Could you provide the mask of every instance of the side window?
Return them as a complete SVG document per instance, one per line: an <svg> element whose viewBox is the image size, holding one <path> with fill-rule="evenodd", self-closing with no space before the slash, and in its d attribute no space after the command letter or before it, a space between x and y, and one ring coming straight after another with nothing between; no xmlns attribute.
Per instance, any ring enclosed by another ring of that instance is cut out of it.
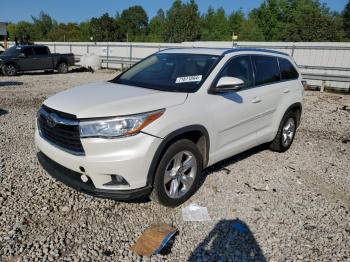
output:
<svg viewBox="0 0 350 262"><path fill-rule="evenodd" d="M34 47L34 51L36 55L47 55L48 53L48 51L46 47L42 47L40 46L38 47Z"/></svg>
<svg viewBox="0 0 350 262"><path fill-rule="evenodd" d="M21 53L23 53L26 57L31 56L35 55L34 54L33 49L31 47L27 47L23 49Z"/></svg>
<svg viewBox="0 0 350 262"><path fill-rule="evenodd" d="M267 56L252 56L253 61L255 68L255 84L258 85L262 85L280 81L280 73L278 64L277 57Z"/></svg>
<svg viewBox="0 0 350 262"><path fill-rule="evenodd" d="M219 78L227 76L232 77L238 78L244 81L245 85L243 86L246 88L253 86L253 73L251 61L250 56L240 56L230 60L229 62L220 73Z"/></svg>
<svg viewBox="0 0 350 262"><path fill-rule="evenodd" d="M278 58L281 74L282 79L285 80L289 80L296 79L300 76L299 75L297 71L290 61L289 61L286 59L282 58Z"/></svg>

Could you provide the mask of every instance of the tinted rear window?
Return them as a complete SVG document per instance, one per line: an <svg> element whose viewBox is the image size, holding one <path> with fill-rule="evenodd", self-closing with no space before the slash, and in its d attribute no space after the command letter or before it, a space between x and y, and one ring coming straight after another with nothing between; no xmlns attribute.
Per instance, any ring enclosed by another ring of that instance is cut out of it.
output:
<svg viewBox="0 0 350 262"><path fill-rule="evenodd" d="M45 47L34 47L34 51L36 55L47 55L48 53L47 48Z"/></svg>
<svg viewBox="0 0 350 262"><path fill-rule="evenodd" d="M280 73L277 59L276 57L264 56L252 56L253 62L255 66L255 83L256 85L260 85L267 84L279 81L281 80L280 75Z"/></svg>
<svg viewBox="0 0 350 262"><path fill-rule="evenodd" d="M283 80L289 80L296 79L300 76L299 75L297 71L290 61L286 60L288 59L278 58L279 62L280 69L281 73L281 76Z"/></svg>

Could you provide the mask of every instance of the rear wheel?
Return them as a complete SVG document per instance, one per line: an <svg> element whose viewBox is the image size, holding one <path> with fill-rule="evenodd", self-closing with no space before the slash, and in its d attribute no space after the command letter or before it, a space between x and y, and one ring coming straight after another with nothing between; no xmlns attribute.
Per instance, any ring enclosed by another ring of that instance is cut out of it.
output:
<svg viewBox="0 0 350 262"><path fill-rule="evenodd" d="M270 145L270 149L277 152L284 152L288 150L292 144L293 143L297 127L297 125L298 113L292 111L288 111L284 116L279 127L279 129L275 138Z"/></svg>
<svg viewBox="0 0 350 262"><path fill-rule="evenodd" d="M64 62L62 62L58 64L57 69L59 73L63 74L68 72L68 64Z"/></svg>
<svg viewBox="0 0 350 262"><path fill-rule="evenodd" d="M203 158L197 146L192 141L185 139L183 139L176 142L169 147L161 159L156 172L153 190L150 196L151 199L165 206L171 207L175 207L181 204L191 197L195 191L199 181L203 163Z"/></svg>
<svg viewBox="0 0 350 262"><path fill-rule="evenodd" d="M8 64L3 67L3 71L4 75L11 76L15 76L17 73L17 69L15 65L11 64Z"/></svg>

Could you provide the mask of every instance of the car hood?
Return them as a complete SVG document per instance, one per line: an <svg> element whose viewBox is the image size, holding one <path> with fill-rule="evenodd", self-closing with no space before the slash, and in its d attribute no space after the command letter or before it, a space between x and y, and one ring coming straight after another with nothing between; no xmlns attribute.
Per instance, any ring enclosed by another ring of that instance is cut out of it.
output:
<svg viewBox="0 0 350 262"><path fill-rule="evenodd" d="M76 115L79 118L90 118L101 117L118 116L136 114L174 106L184 103L187 97L187 93L164 92L156 90L137 87L106 82L98 82L76 87L59 93L47 99L44 103L47 106L53 109L63 112Z"/></svg>

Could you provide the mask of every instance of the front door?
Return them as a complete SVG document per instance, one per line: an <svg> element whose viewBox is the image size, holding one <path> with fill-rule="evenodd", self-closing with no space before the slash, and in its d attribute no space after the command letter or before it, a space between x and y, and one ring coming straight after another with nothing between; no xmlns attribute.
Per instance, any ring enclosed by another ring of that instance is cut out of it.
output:
<svg viewBox="0 0 350 262"><path fill-rule="evenodd" d="M20 71L28 71L35 70L35 59L32 47L26 47L22 49L20 55L17 59L18 62L17 62L20 68Z"/></svg>
<svg viewBox="0 0 350 262"><path fill-rule="evenodd" d="M238 91L231 91L223 93L218 93L212 96L210 106L212 106L214 112L220 112L213 116L217 131L215 142L215 152L212 157L214 162L228 157L239 152L241 152L255 145L256 143L256 133L260 127L257 123L257 119L259 118L260 110L257 104L254 83L253 69L252 64L251 57L247 55L242 56L234 57L224 66L217 79L226 76L236 77L244 81L244 88Z"/></svg>

